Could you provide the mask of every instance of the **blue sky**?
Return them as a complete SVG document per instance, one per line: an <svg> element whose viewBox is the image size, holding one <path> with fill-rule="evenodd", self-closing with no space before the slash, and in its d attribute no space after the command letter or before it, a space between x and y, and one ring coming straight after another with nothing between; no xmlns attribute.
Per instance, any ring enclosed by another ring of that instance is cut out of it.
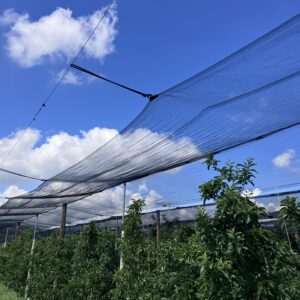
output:
<svg viewBox="0 0 300 300"><path fill-rule="evenodd" d="M154 93L162 91L200 71L235 51L300 12L300 2L288 0L243 1L233 0L221 1L135 1L117 1L116 13L117 17L113 45L115 50L103 56L102 61L98 58L94 59L84 54L77 59L77 64L102 74L110 78L145 92ZM49 137L59 135L63 130L68 136L80 135L80 131L88 132L95 127L120 130L125 126L139 113L146 103L145 99L97 80L90 81L86 79L80 84L62 84L52 97L49 103L32 127L41 132L33 132L29 139L37 140L34 147L43 145ZM19 130L24 129L36 110L54 85L58 75L67 65L70 58L63 54L42 57L40 62L24 67L17 60L12 58L8 51L8 37L12 24L1 24L0 29L0 39L1 113L0 138L4 143L6 138ZM250 155L255 156L261 170L258 180L258 186L263 187L299 182L297 151L299 144L295 139L297 131L291 131L261 142L254 146L249 146L220 155L222 159L241 160ZM37 1L11 1L1 0L0 5L0 14L11 8L19 15L28 14L28 22L37 22L42 17L51 15L58 7L71 10L73 18L91 15L109 3L105 1L55 1L51 0ZM198 175L198 164L192 172L196 177L183 182L190 188L190 182L194 186L207 175ZM289 162L284 166L277 168L271 160L282 154L282 159ZM0 185L2 191L14 182L11 178ZM25 189L33 187L33 183L15 182L20 186ZM9 163L9 158L6 166L18 171L18 164ZM50 155L54 165L59 151ZM57 35L63 34L66 28L62 27L57 28ZM39 176L39 170L31 170L35 176ZM32 172L22 165L21 171ZM71 141L70 147L77 142ZM26 154L22 159L26 161Z"/></svg>
<svg viewBox="0 0 300 300"><path fill-rule="evenodd" d="M147 1L119 1L117 10L119 18L117 26L118 34L115 41L116 52L106 57L103 64L96 60L87 60L80 56L78 63L129 85L148 92L159 92L185 79L224 57L298 13L300 9L300 3L293 1L188 1ZM145 103L144 99L100 82L93 82L93 84L78 86L62 86L55 95L46 110L35 125L42 131L55 130L64 130L71 133L76 133L82 129L86 130L96 126L121 129L140 111ZM1 27L1 45L2 117L1 136L7 135L18 128L25 126L40 102L45 98L53 84L53 74L65 67L68 62L64 59L53 62L46 61L43 65L25 69L21 68L9 59L5 53L5 34L9 28ZM74 17L90 14L109 2L103 1L4 1L0 3L0 10L13 8L19 13L28 12L33 21L54 11L57 7L70 8L73 12Z"/></svg>

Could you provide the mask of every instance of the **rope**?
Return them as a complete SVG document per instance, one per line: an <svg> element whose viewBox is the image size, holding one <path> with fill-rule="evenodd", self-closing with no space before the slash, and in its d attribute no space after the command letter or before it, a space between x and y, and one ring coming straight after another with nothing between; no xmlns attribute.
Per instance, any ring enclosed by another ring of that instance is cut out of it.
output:
<svg viewBox="0 0 300 300"><path fill-rule="evenodd" d="M21 177L22 177L35 180L39 181L43 181L43 182L47 180L45 179L43 179L39 178L26 175L20 173L5 169L1 168L0 167L0 171L14 175Z"/></svg>
<svg viewBox="0 0 300 300"><path fill-rule="evenodd" d="M92 72L77 65L73 64L71 64L70 67L71 67L78 70L88 74L97 78L118 86L125 89L137 94L141 95L143 97L147 98L151 101L157 98L159 96L157 95L147 94L134 89L129 87L122 84L120 84L105 77Z"/></svg>

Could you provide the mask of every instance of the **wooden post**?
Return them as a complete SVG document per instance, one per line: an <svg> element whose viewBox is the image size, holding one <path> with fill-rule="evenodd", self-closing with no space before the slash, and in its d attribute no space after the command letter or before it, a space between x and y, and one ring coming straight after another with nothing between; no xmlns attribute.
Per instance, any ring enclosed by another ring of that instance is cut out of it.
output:
<svg viewBox="0 0 300 300"><path fill-rule="evenodd" d="M65 236L65 229L66 219L67 207L67 203L63 203L62 207L61 220L60 231L59 236L62 238L66 237Z"/></svg>
<svg viewBox="0 0 300 300"><path fill-rule="evenodd" d="M156 213L156 233L157 245L159 245L160 239L160 210L157 210Z"/></svg>
<svg viewBox="0 0 300 300"><path fill-rule="evenodd" d="M16 237L20 235L20 229L21 223L19 222L17 222L15 235Z"/></svg>
<svg viewBox="0 0 300 300"><path fill-rule="evenodd" d="M122 219L122 226L124 223L125 214L126 196L126 183L124 183L124 189L123 202ZM120 269L124 268L123 267L123 254L121 251L120 256ZM124 230L122 227L121 238L124 238Z"/></svg>

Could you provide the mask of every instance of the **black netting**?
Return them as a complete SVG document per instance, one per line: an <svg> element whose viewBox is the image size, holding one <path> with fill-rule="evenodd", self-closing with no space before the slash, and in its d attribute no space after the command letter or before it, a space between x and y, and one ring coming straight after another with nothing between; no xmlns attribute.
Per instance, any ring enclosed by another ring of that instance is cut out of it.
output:
<svg viewBox="0 0 300 300"><path fill-rule="evenodd" d="M124 183L133 181L155 173L174 168L201 159L208 153L217 153L264 137L300 123L300 14L292 19L240 50L218 63L180 84L159 94L156 99L148 103L140 115L117 136L83 160L45 182L32 192L11 199L0 208L9 215L11 208L35 214L39 210L52 209L60 204L73 202Z"/></svg>

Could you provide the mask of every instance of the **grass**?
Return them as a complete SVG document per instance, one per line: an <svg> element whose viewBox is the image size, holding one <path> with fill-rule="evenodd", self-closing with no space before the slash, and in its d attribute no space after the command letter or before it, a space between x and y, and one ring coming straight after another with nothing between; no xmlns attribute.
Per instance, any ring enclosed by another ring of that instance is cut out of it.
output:
<svg viewBox="0 0 300 300"><path fill-rule="evenodd" d="M11 291L7 288L1 284L0 285L0 299L3 300L21 300L20 296L19 298L16 293Z"/></svg>

